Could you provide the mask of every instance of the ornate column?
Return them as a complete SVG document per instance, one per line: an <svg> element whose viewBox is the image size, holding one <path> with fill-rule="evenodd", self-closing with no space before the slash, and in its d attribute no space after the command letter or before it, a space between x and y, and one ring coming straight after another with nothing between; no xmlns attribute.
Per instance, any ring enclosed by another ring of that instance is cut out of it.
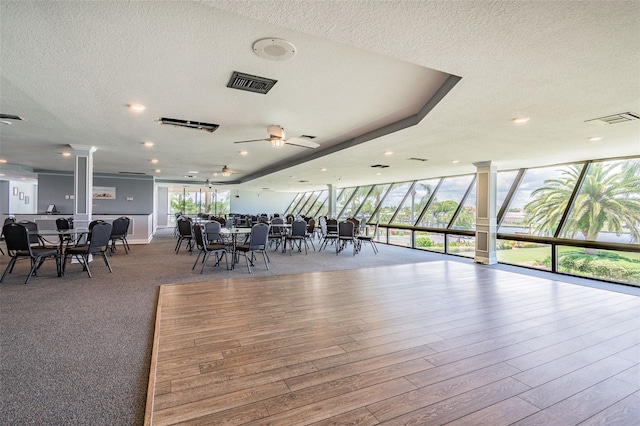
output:
<svg viewBox="0 0 640 426"><path fill-rule="evenodd" d="M496 210L497 174L497 168L491 165L491 161L473 163L477 170L476 187L476 224L475 247L475 262L488 265L497 263L496 250L497 227Z"/></svg>
<svg viewBox="0 0 640 426"><path fill-rule="evenodd" d="M75 155L74 170L74 193L75 197L74 206L74 227L79 228L86 228L92 219L92 204L93 182L93 153L98 149L93 146L71 145Z"/></svg>

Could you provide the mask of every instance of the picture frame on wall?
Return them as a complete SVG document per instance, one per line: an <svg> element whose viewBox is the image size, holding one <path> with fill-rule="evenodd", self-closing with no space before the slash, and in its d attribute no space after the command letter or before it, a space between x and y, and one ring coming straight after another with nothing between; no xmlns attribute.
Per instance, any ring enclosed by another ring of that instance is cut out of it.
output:
<svg viewBox="0 0 640 426"><path fill-rule="evenodd" d="M13 195L16 196L20 193L19 192L18 187L13 187Z"/></svg>
<svg viewBox="0 0 640 426"><path fill-rule="evenodd" d="M29 204L29 196L25 196L24 199L25 204Z"/></svg>
<svg viewBox="0 0 640 426"><path fill-rule="evenodd" d="M24 192L19 192L19 198L20 200L24 200L25 195Z"/></svg>

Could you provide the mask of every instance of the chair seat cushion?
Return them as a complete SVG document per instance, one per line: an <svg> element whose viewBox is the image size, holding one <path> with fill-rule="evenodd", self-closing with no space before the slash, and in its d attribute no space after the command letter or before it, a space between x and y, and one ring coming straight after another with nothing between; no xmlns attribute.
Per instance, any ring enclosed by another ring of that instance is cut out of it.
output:
<svg viewBox="0 0 640 426"><path fill-rule="evenodd" d="M208 251L223 250L227 249L226 248L226 245L223 243L215 243L213 244L208 244L206 247Z"/></svg>
<svg viewBox="0 0 640 426"><path fill-rule="evenodd" d="M69 247L65 250L65 253L72 254L84 254L88 252L89 246L88 244L80 244L80 245Z"/></svg>

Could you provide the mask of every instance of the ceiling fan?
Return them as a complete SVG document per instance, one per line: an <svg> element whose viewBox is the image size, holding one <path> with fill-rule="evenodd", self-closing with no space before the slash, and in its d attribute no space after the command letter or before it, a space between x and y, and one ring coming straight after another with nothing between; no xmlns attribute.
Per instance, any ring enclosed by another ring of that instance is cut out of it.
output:
<svg viewBox="0 0 640 426"><path fill-rule="evenodd" d="M267 127L267 131L269 135L269 138L252 140L238 141L233 143L245 143L261 141L270 141L273 148L282 148L285 144L312 149L317 148L319 145L307 137L286 139L285 129L278 125L272 125Z"/></svg>

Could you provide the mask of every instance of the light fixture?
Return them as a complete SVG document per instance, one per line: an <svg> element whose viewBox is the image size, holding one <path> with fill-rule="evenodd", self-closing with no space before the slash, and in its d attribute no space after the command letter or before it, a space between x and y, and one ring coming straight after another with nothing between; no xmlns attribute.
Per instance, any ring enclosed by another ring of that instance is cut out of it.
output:
<svg viewBox="0 0 640 426"><path fill-rule="evenodd" d="M284 141L283 139L275 138L271 138L270 140L273 148L280 148L284 147Z"/></svg>
<svg viewBox="0 0 640 426"><path fill-rule="evenodd" d="M197 174L200 172L198 171L188 171L189 174Z"/></svg>
<svg viewBox="0 0 640 426"><path fill-rule="evenodd" d="M452 160L451 163L456 164L460 162L459 160Z"/></svg>
<svg viewBox="0 0 640 426"><path fill-rule="evenodd" d="M63 152L61 155L65 157L70 157L71 155L71 153L69 152Z"/></svg>
<svg viewBox="0 0 640 426"><path fill-rule="evenodd" d="M127 106L133 111L137 113L143 112L146 108L144 105L138 104L128 104Z"/></svg>
<svg viewBox="0 0 640 426"><path fill-rule="evenodd" d="M529 121L529 117L520 116L512 119L512 123L513 122L517 124L521 124L525 123Z"/></svg>
<svg viewBox="0 0 640 426"><path fill-rule="evenodd" d="M390 156L394 153L391 151L385 151L384 154L386 156Z"/></svg>
<svg viewBox="0 0 640 426"><path fill-rule="evenodd" d="M145 147L153 147L154 145L154 143L150 141L147 141L143 142L143 144Z"/></svg>
<svg viewBox="0 0 640 426"><path fill-rule="evenodd" d="M594 142L599 141L603 139L603 137L599 136L593 136L588 138L589 141Z"/></svg>
<svg viewBox="0 0 640 426"><path fill-rule="evenodd" d="M229 177L231 174L231 172L226 165L224 166L223 166L221 174L225 177Z"/></svg>
<svg viewBox="0 0 640 426"><path fill-rule="evenodd" d="M244 156L248 155L248 151L243 151L245 150L239 152L239 154L243 156Z"/></svg>
<svg viewBox="0 0 640 426"><path fill-rule="evenodd" d="M5 164L3 163L7 163L7 160L5 159L0 159L0 163Z"/></svg>
<svg viewBox="0 0 640 426"><path fill-rule="evenodd" d="M327 171L327 168L323 168L325 167L321 168L322 173L323 172Z"/></svg>
<svg viewBox="0 0 640 426"><path fill-rule="evenodd" d="M160 173L161 171L161 169L155 169L155 171L154 169L155 173Z"/></svg>
<svg viewBox="0 0 640 426"><path fill-rule="evenodd" d="M151 163L156 164L160 161L157 159L151 159L151 161L150 159Z"/></svg>

